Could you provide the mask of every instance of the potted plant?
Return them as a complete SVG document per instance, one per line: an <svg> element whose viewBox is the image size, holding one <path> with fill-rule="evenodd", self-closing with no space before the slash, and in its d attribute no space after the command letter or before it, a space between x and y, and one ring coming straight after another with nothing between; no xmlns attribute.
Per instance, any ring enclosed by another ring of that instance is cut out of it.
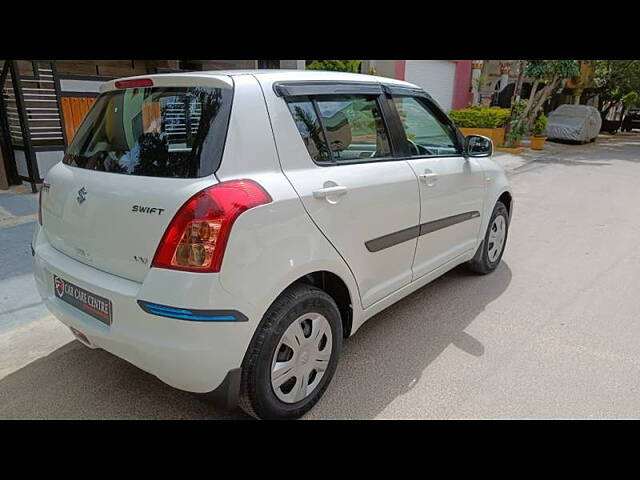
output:
<svg viewBox="0 0 640 480"><path fill-rule="evenodd" d="M473 135L482 135L491 138L495 145L500 145L504 143L504 127L509 117L510 113L509 109L494 107L489 107L482 105L475 105L464 109L453 110L449 113L450 117L458 127L464 136Z"/></svg>
<svg viewBox="0 0 640 480"><path fill-rule="evenodd" d="M531 140L531 148L535 150L542 150L547 137L544 134L546 130L547 124L547 117L541 113L536 120L533 127L533 136Z"/></svg>

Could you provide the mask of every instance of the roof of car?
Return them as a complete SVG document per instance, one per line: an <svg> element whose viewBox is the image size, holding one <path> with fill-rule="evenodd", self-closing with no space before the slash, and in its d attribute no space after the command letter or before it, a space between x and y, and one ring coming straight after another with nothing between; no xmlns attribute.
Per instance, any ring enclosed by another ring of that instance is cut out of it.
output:
<svg viewBox="0 0 640 480"><path fill-rule="evenodd" d="M344 72L313 70L276 69L249 69L245 70L224 70L200 72L202 73L219 74L224 74L232 76L245 75L268 76L278 80L292 79L290 77L303 78L310 80L319 80L370 81L416 87L413 84L392 78L365 74Z"/></svg>
<svg viewBox="0 0 640 480"><path fill-rule="evenodd" d="M242 70L224 70L196 71L173 73L146 75L142 75L126 78L138 78L157 77L169 75L176 76L209 76L213 77L251 75L262 77L267 77L273 81L298 80L302 81L309 80L341 81L360 82L373 82L403 86L413 88L420 88L413 84L392 78L363 74L331 71L268 69L244 69Z"/></svg>

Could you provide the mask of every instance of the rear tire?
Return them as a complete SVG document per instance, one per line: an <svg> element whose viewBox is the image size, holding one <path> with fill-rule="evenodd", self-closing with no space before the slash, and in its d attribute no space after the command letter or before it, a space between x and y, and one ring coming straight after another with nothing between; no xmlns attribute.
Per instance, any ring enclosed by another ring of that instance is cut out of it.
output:
<svg viewBox="0 0 640 480"><path fill-rule="evenodd" d="M502 202L498 201L495 206L488 224L484 238L473 259L466 263L468 269L477 274L487 274L495 270L501 260L506 245L509 223L509 214L507 208Z"/></svg>
<svg viewBox="0 0 640 480"><path fill-rule="evenodd" d="M300 417L314 406L324 393L334 375L340 354L343 336L340 312L333 298L319 288L304 284L296 284L284 291L265 314L246 354L243 366L239 405L248 414L259 419L294 419Z"/></svg>

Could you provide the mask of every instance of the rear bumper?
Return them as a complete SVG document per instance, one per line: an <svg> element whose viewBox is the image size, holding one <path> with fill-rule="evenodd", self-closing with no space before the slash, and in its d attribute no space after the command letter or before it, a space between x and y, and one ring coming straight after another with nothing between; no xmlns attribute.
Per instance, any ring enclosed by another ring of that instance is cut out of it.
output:
<svg viewBox="0 0 640 480"><path fill-rule="evenodd" d="M251 320L238 322L194 321L159 316L144 311L136 301L142 300L185 308L208 309L216 308L243 311L243 306L222 289L217 276L185 273L152 268L142 284L109 274L81 263L61 253L45 242L39 244L35 242L34 271L37 288L47 307L62 323L82 333L88 339L90 348L102 348L154 375L172 387L198 393L207 393L229 407L237 397L241 363L252 336L255 323ZM109 299L112 303L113 323L108 326L61 300L55 295L53 287L53 273L91 292Z"/></svg>

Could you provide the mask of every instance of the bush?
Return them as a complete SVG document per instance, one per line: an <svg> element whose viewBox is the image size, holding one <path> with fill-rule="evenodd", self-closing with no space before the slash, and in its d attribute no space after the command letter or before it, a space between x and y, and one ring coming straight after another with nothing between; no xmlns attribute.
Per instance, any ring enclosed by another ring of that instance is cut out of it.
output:
<svg viewBox="0 0 640 480"><path fill-rule="evenodd" d="M360 73L361 61L357 60L315 60L309 64L305 69L312 70L339 71L345 72Z"/></svg>
<svg viewBox="0 0 640 480"><path fill-rule="evenodd" d="M504 127L510 116L510 110L505 108L491 107L481 105L477 105L464 109L451 111L449 114L450 117L459 128L497 128Z"/></svg>
<svg viewBox="0 0 640 480"><path fill-rule="evenodd" d="M536 121L533 127L533 135L536 136L544 136L544 133L546 129L548 120L546 116L544 114L540 114L536 120Z"/></svg>

